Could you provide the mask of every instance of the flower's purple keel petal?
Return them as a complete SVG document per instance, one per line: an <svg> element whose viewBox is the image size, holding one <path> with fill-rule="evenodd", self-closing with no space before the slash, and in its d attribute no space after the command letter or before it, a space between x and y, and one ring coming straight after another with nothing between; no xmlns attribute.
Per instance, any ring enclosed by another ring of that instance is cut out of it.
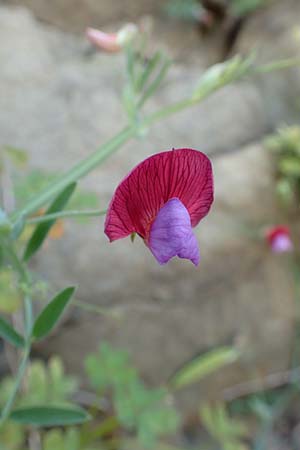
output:
<svg viewBox="0 0 300 450"><path fill-rule="evenodd" d="M289 236L283 234L279 234L281 235L276 236L273 241L271 245L273 252L278 253L280 253L289 252L293 250L293 245L291 240Z"/></svg>
<svg viewBox="0 0 300 450"><path fill-rule="evenodd" d="M172 257L177 256L181 258L189 259L196 265L198 265L200 258L198 243L196 238L192 230L190 215L183 203L177 198L172 198L160 209L151 227L148 245L154 256L160 264L166 264Z"/></svg>

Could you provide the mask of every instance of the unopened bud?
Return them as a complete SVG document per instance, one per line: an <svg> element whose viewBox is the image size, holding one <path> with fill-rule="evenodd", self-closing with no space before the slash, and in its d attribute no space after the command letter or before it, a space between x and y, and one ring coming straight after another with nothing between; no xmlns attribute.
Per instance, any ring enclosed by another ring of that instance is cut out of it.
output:
<svg viewBox="0 0 300 450"><path fill-rule="evenodd" d="M92 28L87 28L86 35L89 41L94 45L104 51L110 53L120 52L127 44L131 42L138 33L138 29L136 25L132 24L128 24L123 27L116 33L108 33Z"/></svg>

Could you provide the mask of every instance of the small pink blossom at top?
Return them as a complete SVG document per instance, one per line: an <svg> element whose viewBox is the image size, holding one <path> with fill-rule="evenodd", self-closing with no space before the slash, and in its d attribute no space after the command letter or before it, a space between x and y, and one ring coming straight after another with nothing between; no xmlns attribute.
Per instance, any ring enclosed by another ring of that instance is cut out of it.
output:
<svg viewBox="0 0 300 450"><path fill-rule="evenodd" d="M100 49L106 52L111 53L120 52L124 47L128 43L134 38L138 31L137 26L133 24L127 24L116 33L107 33L97 29L91 28L87 28L86 35L89 41L94 45Z"/></svg>
<svg viewBox="0 0 300 450"><path fill-rule="evenodd" d="M213 201L213 179L211 162L205 154L193 149L172 149L174 150L159 153L149 157L134 168L121 182L115 192L108 209L105 224L105 232L111 242L136 233L143 239L146 245L160 264L165 264L175 256L191 260L197 266L200 259L198 243L192 230L208 212Z"/></svg>
<svg viewBox="0 0 300 450"><path fill-rule="evenodd" d="M271 250L275 253L280 253L291 252L293 249L293 244L291 238L290 229L286 226L281 225L279 226L275 226L266 231L266 237L268 243L269 243Z"/></svg>

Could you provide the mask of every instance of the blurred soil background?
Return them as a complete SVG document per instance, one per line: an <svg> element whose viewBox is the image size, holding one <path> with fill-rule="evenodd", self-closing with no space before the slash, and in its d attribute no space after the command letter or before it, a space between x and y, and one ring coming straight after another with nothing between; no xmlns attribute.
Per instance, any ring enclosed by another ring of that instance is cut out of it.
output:
<svg viewBox="0 0 300 450"><path fill-rule="evenodd" d="M154 126L144 139L132 141L84 180L81 187L96 193L99 207L105 208L119 180L137 163L150 154L171 148L192 147L208 153L213 159L216 190L216 199L211 213L197 228L202 258L199 268L195 270L188 261L174 260L165 267L159 267L141 242L126 240L110 245L103 233L103 220L93 220L83 225L66 221L64 239L51 242L33 261L32 268L56 288L78 283L78 299L119 312L118 319L74 309L65 324L35 350L37 355L47 357L54 353L63 356L68 371L81 373L83 357L103 340L129 350L144 379L151 384L161 383L186 361L215 346L234 344L242 351L239 361L201 383L182 392L178 401L182 409L190 413L198 404L200 398L224 398L228 389L253 379L264 381L271 373L282 373L290 367L295 328L295 293L293 277L286 257L273 255L262 239L254 239L252 235L270 224L294 220L294 216L287 218L280 207L275 192L274 167L271 155L264 147L265 138L283 124L299 124L300 96L299 67L263 75L226 87L201 104ZM212 24L183 21L166 16L162 0L1 0L0 5L0 129L1 143L25 149L31 157L28 170L37 169L52 173L60 172L91 152L126 124L126 117L118 100L124 79L122 55L106 55L91 48L83 35L87 25L113 31L126 21L134 21L151 29L150 51L161 46L175 61L159 94L150 102L149 109L160 107L185 95L207 67L237 53L248 55L254 48L261 63L300 55L300 2L296 0L272 1L243 17L219 16L208 8Z"/></svg>

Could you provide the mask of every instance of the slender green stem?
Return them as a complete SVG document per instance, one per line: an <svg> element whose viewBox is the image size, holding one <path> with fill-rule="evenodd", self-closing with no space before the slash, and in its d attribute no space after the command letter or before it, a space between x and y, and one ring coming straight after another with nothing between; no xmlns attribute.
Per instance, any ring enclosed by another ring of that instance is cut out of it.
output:
<svg viewBox="0 0 300 450"><path fill-rule="evenodd" d="M82 302L79 300L73 299L72 304L76 307L81 309L87 312L89 312L107 316L112 318L119 319L121 315L120 311L115 310L110 308L101 307L86 302Z"/></svg>
<svg viewBox="0 0 300 450"><path fill-rule="evenodd" d="M26 343L24 351L15 379L12 391L1 413L0 420L0 428L1 428L9 416L15 401L16 396L20 388L23 377L28 363L31 350L31 334L33 319L32 301L28 291L30 290L31 280L26 268L18 256L13 246L13 242L8 242L8 243L1 241L1 244L11 263L15 270L19 274L20 283L24 284L25 288L24 303L24 321L26 337Z"/></svg>
<svg viewBox="0 0 300 450"><path fill-rule="evenodd" d="M256 73L268 73L276 70L280 70L289 68L299 66L300 62L300 58L288 58L286 59L285 59L265 64L254 69L255 74Z"/></svg>
<svg viewBox="0 0 300 450"><path fill-rule="evenodd" d="M191 98L185 99L173 104L163 108L157 111L145 118L141 125L144 126L149 126L158 121L172 115L189 107L196 104L197 103L204 98L204 95L201 99L197 98L198 99Z"/></svg>
<svg viewBox="0 0 300 450"><path fill-rule="evenodd" d="M15 380L12 391L2 411L0 418L0 429L8 418L10 414L12 408L15 401L16 396L20 388L22 380L24 376L29 359L31 346L28 342L24 350L23 356L21 360Z"/></svg>
<svg viewBox="0 0 300 450"><path fill-rule="evenodd" d="M31 199L25 206L13 214L12 219L14 222L33 213L48 202L64 188L71 183L78 180L91 171L91 170L102 162L111 154L131 138L136 135L139 125L135 124L124 129L96 151L84 160L79 162L67 172L61 175L48 186Z"/></svg>
<svg viewBox="0 0 300 450"><path fill-rule="evenodd" d="M26 220L27 225L28 224L37 224L50 221L50 220L66 218L71 218L92 217L96 217L101 216L106 214L106 210L85 210L81 211L71 210L64 210L66 211L61 211L56 213L48 214L36 217L33 217Z"/></svg>
<svg viewBox="0 0 300 450"><path fill-rule="evenodd" d="M26 336L26 340L30 342L31 338L32 331L33 325L33 311L32 300L31 298L27 293L24 298L24 320Z"/></svg>

